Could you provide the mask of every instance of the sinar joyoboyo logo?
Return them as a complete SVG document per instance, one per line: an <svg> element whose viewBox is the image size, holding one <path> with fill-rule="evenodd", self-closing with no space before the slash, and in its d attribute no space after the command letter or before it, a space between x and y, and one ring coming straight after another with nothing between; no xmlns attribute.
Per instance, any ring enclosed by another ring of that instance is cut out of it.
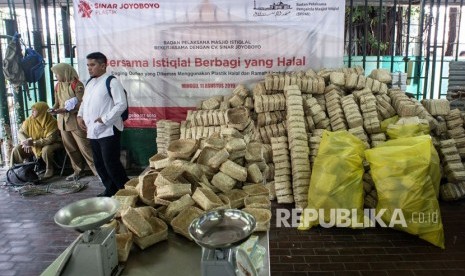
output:
<svg viewBox="0 0 465 276"><path fill-rule="evenodd" d="M95 14L116 14L118 10L141 10L160 9L160 3L140 2L106 3L97 3L91 4L85 0L80 0L78 6L79 10L79 14L84 18L90 18L92 13L95 11L94 15Z"/></svg>

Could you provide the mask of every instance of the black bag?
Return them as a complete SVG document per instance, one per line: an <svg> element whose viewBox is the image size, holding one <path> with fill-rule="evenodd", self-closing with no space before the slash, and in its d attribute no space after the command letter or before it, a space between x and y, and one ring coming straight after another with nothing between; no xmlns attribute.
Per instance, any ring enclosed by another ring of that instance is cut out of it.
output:
<svg viewBox="0 0 465 276"><path fill-rule="evenodd" d="M12 185L19 185L34 184L39 181L39 177L35 171L36 165L37 167L37 162L28 162L26 163L16 164L12 167L9 168L6 174L7 182Z"/></svg>

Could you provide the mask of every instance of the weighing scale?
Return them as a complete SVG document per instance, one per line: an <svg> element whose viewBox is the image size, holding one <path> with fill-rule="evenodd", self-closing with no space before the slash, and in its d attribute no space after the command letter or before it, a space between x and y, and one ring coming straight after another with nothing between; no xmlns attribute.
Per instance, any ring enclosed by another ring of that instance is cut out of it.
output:
<svg viewBox="0 0 465 276"><path fill-rule="evenodd" d="M96 197L78 201L68 205L59 210L55 215L54 219L57 224L66 229L74 230L82 233L70 246L62 255L64 254L56 270L55 275L77 276L88 275L95 275L108 276L119 275L123 269L118 266L118 259L116 242L115 229L111 228L101 228L99 227L109 222L115 215L119 207L119 202L115 199L103 197Z"/></svg>
<svg viewBox="0 0 465 276"><path fill-rule="evenodd" d="M250 260L242 254L240 256L241 264L237 263L235 246L240 244L249 238L255 228L256 224L255 218L251 215L243 211L236 209L225 209L219 210L211 211L194 220L189 227L189 233L195 242L202 247L201 270L202 276L225 276L248 275L256 275L255 269L250 264ZM244 253L239 251L236 252Z"/></svg>

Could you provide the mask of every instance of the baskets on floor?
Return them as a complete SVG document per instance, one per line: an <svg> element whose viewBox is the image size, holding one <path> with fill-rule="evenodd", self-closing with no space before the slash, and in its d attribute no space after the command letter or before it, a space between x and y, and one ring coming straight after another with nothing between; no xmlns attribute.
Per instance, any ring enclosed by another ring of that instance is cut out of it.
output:
<svg viewBox="0 0 465 276"><path fill-rule="evenodd" d="M271 211L267 209L255 208L244 208L242 210L252 215L256 220L256 227L253 232L264 231L268 231L270 227L270 221L272 216Z"/></svg>
<svg viewBox="0 0 465 276"><path fill-rule="evenodd" d="M179 215L174 218L170 223L175 233L182 235L188 239L191 240L193 239L189 236L188 228L194 219L202 215L203 211L201 209L192 206L185 209L179 213Z"/></svg>
<svg viewBox="0 0 465 276"><path fill-rule="evenodd" d="M152 233L147 236L143 237L139 237L135 236L134 239L134 243L135 243L143 250L148 247L155 244L168 238L168 228L166 224L163 220L160 219L155 217L152 217L148 219L147 220L150 225L152 229Z"/></svg>
<svg viewBox="0 0 465 276"><path fill-rule="evenodd" d="M176 158L180 159L189 160L189 159L197 149L199 145L198 146L197 140L193 139L178 139L180 140L175 140L170 143L167 149L168 157L171 158Z"/></svg>

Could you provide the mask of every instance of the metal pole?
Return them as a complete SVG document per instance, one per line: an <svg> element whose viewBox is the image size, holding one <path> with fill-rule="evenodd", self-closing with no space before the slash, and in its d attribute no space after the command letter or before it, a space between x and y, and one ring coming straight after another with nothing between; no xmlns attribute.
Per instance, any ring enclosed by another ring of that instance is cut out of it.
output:
<svg viewBox="0 0 465 276"><path fill-rule="evenodd" d="M441 0L438 0L438 4L436 12L435 28L434 37L433 52L432 71L430 76L431 80L431 86L429 95L429 99L434 99L435 81L436 73L435 75L436 65L437 56L438 40L438 32L439 22L440 12ZM430 35L431 37L431 33L430 31Z"/></svg>
<svg viewBox="0 0 465 276"><path fill-rule="evenodd" d="M378 47L377 64L377 69L380 68L380 64L381 46L381 37L382 27L381 29L382 23L382 7L383 5L382 0L380 0L379 2L378 19L379 17L378 28L378 42L377 40Z"/></svg>
<svg viewBox="0 0 465 276"><path fill-rule="evenodd" d="M441 93L442 91L442 83L443 75L444 59L445 49L446 25L449 12L448 11L448 0L445 0L445 9L443 26L443 30L442 49L441 57L440 68L439 87L438 99L439 98L441 98L441 95L446 95Z"/></svg>
<svg viewBox="0 0 465 276"><path fill-rule="evenodd" d="M349 69L351 67L352 55L352 30L353 12L353 0L350 0L349 16L348 33L349 37L348 54L348 65Z"/></svg>
<svg viewBox="0 0 465 276"><path fill-rule="evenodd" d="M459 21L457 33L458 33L457 39L456 50L455 60L458 60L459 51L460 39L461 23L460 25L462 18L462 14L463 4L464 0L461 0L460 5L459 12L459 16L458 23Z"/></svg>
<svg viewBox="0 0 465 276"><path fill-rule="evenodd" d="M393 9L394 16L393 23L394 21L393 28L391 35L391 41L390 43L392 44L391 51L391 58L390 71L393 72L394 70L394 60L396 44L396 38L395 34L397 23L397 0L394 0L394 4Z"/></svg>
<svg viewBox="0 0 465 276"><path fill-rule="evenodd" d="M409 48L410 33L411 17L411 12L412 0L409 0L408 8L407 21L407 30L406 47L404 60L405 62L405 70L403 71L407 72L408 70L409 52L408 54Z"/></svg>
<svg viewBox="0 0 465 276"><path fill-rule="evenodd" d="M422 98L425 99L427 98L428 85L429 77L430 57L431 53L430 44L431 44L432 26L433 17L432 16L433 12L434 0L431 0L430 3L429 12L430 16L428 18L428 23L427 21L428 29L428 34L426 44L425 65L424 82L423 93Z"/></svg>
<svg viewBox="0 0 465 276"><path fill-rule="evenodd" d="M416 58L415 75L415 79L414 84L416 81L417 85L417 91L416 96L417 100L420 96L421 79L422 80L423 79L422 74L422 54L423 40L424 18L426 2L426 0L422 0L421 4L421 8L419 32L419 43L420 45L418 46L419 52L417 57Z"/></svg>
<svg viewBox="0 0 465 276"><path fill-rule="evenodd" d="M366 67L366 61L367 45L368 27L368 21L367 23L365 19L364 26L364 33L363 52L363 68L365 71ZM368 18L367 12L368 8L368 0L365 0L364 10L364 14L365 18Z"/></svg>

